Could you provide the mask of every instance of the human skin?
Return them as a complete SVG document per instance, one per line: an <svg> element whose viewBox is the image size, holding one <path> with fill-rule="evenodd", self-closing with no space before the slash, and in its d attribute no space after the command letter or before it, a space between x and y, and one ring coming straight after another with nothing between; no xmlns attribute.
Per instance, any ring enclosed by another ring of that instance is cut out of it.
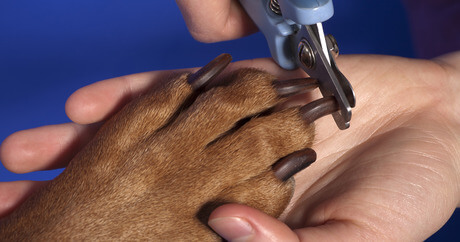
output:
<svg viewBox="0 0 460 242"><path fill-rule="evenodd" d="M460 134L459 99L455 95L459 90L459 78L460 52L436 61L413 60L390 57L368 56L364 58L353 56L341 60L339 64L355 88L358 104L353 113L352 127L345 132L332 128L333 123L330 119L317 122L318 138L314 148L320 157L316 163L296 177L297 192L292 205L281 219L290 227L280 226L279 222L267 218L252 209L236 205L222 207L212 215L211 219L223 217L242 217L253 226L252 235L246 238L255 241L274 238L280 241L334 241L338 240L355 241L359 240L374 241L418 241L426 239L440 228L448 219L459 204L459 168ZM455 70L445 66L438 66L440 62L456 64ZM231 239L241 234L233 234L224 228L223 233Z"/></svg>
<svg viewBox="0 0 460 242"><path fill-rule="evenodd" d="M430 62L418 61L414 60L401 62L402 60L382 58L378 61L373 58L377 66L368 65L362 62L356 66L373 70L381 68L385 69L389 72L404 70L398 74L393 73L379 72L373 73L356 68L346 76L352 80L353 76L359 73L366 73L375 79L375 74L380 73L381 83L372 83L376 88L365 96L359 92L360 84L352 83L356 90L358 101L358 106L354 111L354 116L351 130L356 129L356 123L361 121L356 118L360 109L359 104L368 105L372 103L381 105L374 108L374 112L380 112L379 119L369 119L374 122L382 122L383 127L371 127L371 132L387 134L374 139L375 143L365 146L371 141L362 143L361 148L364 149L368 148L377 149L377 144L383 147L391 146L391 149L387 148L387 159L379 158L380 162L373 161L371 165L366 165L365 170L374 168L379 171L377 176L383 176L385 169L380 170L375 167L389 159L389 153L398 154L410 152L399 146L389 144L397 144L395 141L414 138L421 143L410 142L415 148L408 149L417 152L420 157L431 157L442 161L450 160L453 167L458 167L458 138L459 106L458 98L451 94L459 91L458 66L460 62L457 52L447 57L437 58L436 63L426 70L423 66ZM366 229L349 226L341 232L339 230L349 218L349 225L361 220L361 227L366 223L362 223L365 219L334 216L324 214L322 219L315 220L311 218L317 210L309 211L316 206L311 196L318 197L317 203L322 205L320 196L338 196L333 194L335 190L346 191L350 188L340 183L340 179L336 178L338 186L325 192L324 188L330 185L317 185L316 189L308 188L312 184L304 179L299 183L306 184L307 189L297 189L301 195L311 193L311 195L302 195L304 199L297 203L295 211L300 214L294 222L288 216L287 221L294 228L306 228L293 232L287 227L274 220L270 220L260 213L249 208L236 205L226 206L215 211L216 217L244 217L253 224L252 232L244 232L240 229L249 227L233 225L233 233L224 222L219 223L219 228L214 228L226 236L230 240L241 236L255 240L269 238L273 240L278 239L283 241L303 239L308 240L349 238L354 240L352 231L356 231L355 236L363 238L367 233L372 238L381 240L383 238L402 240L406 238L426 238L440 227L444 223L422 220L417 221L420 226L410 227L414 232L407 233L403 232L397 233L390 225L386 226L380 220L392 221L396 219L401 219L396 209L392 216L385 212L386 216L376 215L379 209L363 209L368 222L375 225ZM411 22L415 45L419 56L431 58L440 54L459 50L458 42L459 36L456 27L451 25L457 23L459 3L449 0L440 1L428 0L420 1L403 0ZM238 38L255 32L257 29L240 5L235 0L214 1L201 1L199 5L191 0L176 0L177 3L183 14L185 21L192 36L199 41L206 42L213 42ZM431 137L432 131L436 127L447 134L452 131L452 137L447 140L445 147L455 146L449 149L451 157L442 158L429 153L441 151L432 147L436 145L443 145L443 138L436 136ZM400 95L390 100L386 93L394 91L394 83L402 79L415 83L417 79L424 80L424 86L409 86L400 90ZM433 214L437 219L446 220L446 210L449 217L452 212L445 207L445 200L432 197L431 203L438 211L439 215ZM322 207L324 213L337 207L341 208L348 193L344 193L345 198L341 199L335 198ZM350 158L340 158L338 153L328 162L332 163L341 160L354 160L353 151L349 151ZM419 159L415 154L399 161L404 162L408 160L429 162L430 159ZM394 131L393 135L389 135L388 130L397 130L392 120L404 124L399 131ZM458 178L453 180L444 180L445 184L458 188ZM368 179L358 179L351 184L358 187L363 186ZM456 67L443 71L439 70L438 62L445 62L441 66L445 68L446 64ZM422 151L422 141L435 144ZM410 170L414 167L407 167L389 176L394 178L400 172ZM312 228L308 229L309 226L321 224L322 221L325 225L318 230ZM337 140L342 133L335 133L327 136ZM379 182L375 186L377 191L386 187ZM404 69L410 61L414 72ZM451 194L454 200L458 200L458 191ZM453 120L450 125L442 124L445 119ZM427 200L414 195L413 200L422 201ZM346 131L359 135L363 130ZM447 87L452 89L444 91L450 95L444 96L442 89ZM389 107L394 108L399 107L399 112L389 111ZM394 196L394 201L402 201L403 197ZM341 165L334 169L338 172L340 167L347 170L346 166ZM395 222L396 228L407 224ZM408 209L408 205L393 207L404 209ZM408 97L407 102L401 102L401 97ZM403 194L405 190L396 189L394 191ZM379 103L378 100L386 99L387 103ZM399 132L408 128L413 132ZM359 162L353 161L353 167L358 166ZM452 170L457 173L453 175L458 177L458 168ZM329 220L342 222L337 223L324 222ZM340 68L347 68L347 64L341 64ZM368 192L361 195L376 196ZM404 231L409 231L409 227L402 227ZM429 135L422 137L417 136L425 133ZM401 120L404 116L409 118L405 121ZM358 124L362 128L368 124ZM309 179L317 174L309 174ZM383 179L388 182L396 179ZM331 147L340 148L331 143ZM414 186L421 185L414 181ZM203 4L210 7L201 8ZM390 168L389 161L385 167ZM387 197L389 206L391 198ZM414 99L422 99L414 103ZM429 101L423 105L423 100ZM372 214L377 218L371 219ZM427 39L426 32L430 33ZM429 105L438 105L433 108ZM422 120L427 120L423 125ZM427 171L432 166L427 166ZM431 188L436 190L436 185ZM386 60L390 63L382 63ZM433 173L439 171L433 169ZM427 173L422 171L420 175ZM350 173L350 179L354 179ZM446 192L445 188L439 188ZM449 79L448 84L444 81ZM355 204L354 208L360 207ZM438 65L437 69L432 67ZM309 171L315 169L310 167ZM447 78L444 73L448 73ZM392 74L395 79L391 79ZM324 183L326 179L321 179ZM409 192L406 196L411 196ZM376 207L380 203L375 203ZM439 209L440 204L443 209ZM393 184L392 188L397 185ZM403 181L399 181L406 185Z"/></svg>
<svg viewBox="0 0 460 242"><path fill-rule="evenodd" d="M250 208L239 205L227 205L217 209L211 217L213 227L225 237L230 240L239 235L238 227L231 228L228 223L219 223L217 219L237 217L239 222L246 220L253 232L245 237L249 240L282 240L337 239L422 240L441 227L459 204L459 101L455 94L459 92L459 52L433 61L413 60L394 57L376 56L343 56L338 59L339 66L354 86L358 99L358 105L353 111L352 127L345 131L339 131L329 116L317 122L318 135L315 147L319 158L317 162L297 176L296 196L282 219L291 227ZM61 167L91 138L98 125L133 96L150 86L168 72L161 71L138 74L99 82L77 91L67 102L67 114L76 123L48 126L16 133L5 140L0 149L0 158L8 169L18 173ZM255 27L235 1L209 1L208 8L194 8L193 1L177 0L193 36L201 42L213 42L237 38L256 31ZM0 184L0 214L5 215L13 209L32 191L43 183L21 181ZM284 79L301 76L303 72L286 72L267 60L255 60L236 63L232 67L253 66L265 69ZM201 0L199 5L208 4ZM208 18L200 20L199 16Z"/></svg>
<svg viewBox="0 0 460 242"><path fill-rule="evenodd" d="M330 116L316 121L317 138L313 147L318 154L318 160L308 168L296 175L296 193L290 205L279 221L258 211L241 205L230 204L216 209L210 218L211 227L230 240L242 234L239 226L224 221L234 221L246 223L251 229L246 239L254 241L272 239L283 241L332 239L363 240L423 240L439 229L448 219L460 202L460 98L456 95L460 90L460 51L433 61L408 59L396 57L367 55L345 56L338 57L338 65L354 86L358 102L350 129L343 131L339 130ZM102 122L114 112L120 108L134 95L153 85L168 71L154 71L101 81L78 90L67 101L66 112L75 123L47 126L18 132L8 137L0 148L0 158L7 169L20 173L65 166L82 145L88 141L98 127L95 123ZM34 190L45 182L19 181L0 183L0 214L4 216L10 212ZM229 69L249 66L263 69L284 80L305 75L300 71L284 71L267 58L233 63Z"/></svg>
<svg viewBox="0 0 460 242"><path fill-rule="evenodd" d="M453 0L401 0L405 7L411 28L411 32L413 36L414 47L418 57L423 58L433 58L442 54L452 52L459 49L460 33L456 25L460 20L460 2ZM187 0L175 0L181 11L190 33L196 40L207 43L235 39L257 32L257 28L250 18L242 8L238 1L234 0L223 0L219 1L205 0L201 1Z"/></svg>

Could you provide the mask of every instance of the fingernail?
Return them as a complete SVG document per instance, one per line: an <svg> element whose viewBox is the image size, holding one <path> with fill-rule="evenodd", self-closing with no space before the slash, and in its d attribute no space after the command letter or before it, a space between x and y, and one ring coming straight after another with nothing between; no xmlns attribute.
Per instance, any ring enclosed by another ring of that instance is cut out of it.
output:
<svg viewBox="0 0 460 242"><path fill-rule="evenodd" d="M213 230L226 240L233 242L248 241L254 235L254 231L250 223L244 219L236 217L224 217L222 218L218 218L210 220L208 224Z"/></svg>

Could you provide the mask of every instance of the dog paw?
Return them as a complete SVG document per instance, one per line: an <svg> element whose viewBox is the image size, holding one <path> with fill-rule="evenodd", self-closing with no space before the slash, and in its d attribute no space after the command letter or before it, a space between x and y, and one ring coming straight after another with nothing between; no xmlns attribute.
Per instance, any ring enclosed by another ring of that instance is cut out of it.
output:
<svg viewBox="0 0 460 242"><path fill-rule="evenodd" d="M104 124L91 142L73 159L63 173L29 199L4 222L4 235L13 230L11 239L30 238L41 240L54 239L140 239L201 241L220 239L206 225L207 217L214 208L225 203L241 203L257 208L276 218L285 209L293 193L294 187L292 176L313 162L317 157L311 148L314 137L313 121L322 116L335 111L336 105L332 99L323 99L300 107L289 102L289 97L316 88L316 81L307 79L280 81L268 73L255 69L242 69L232 73L219 82L214 79L230 62L230 56L223 54L194 74L184 74L141 96L127 105Z"/></svg>

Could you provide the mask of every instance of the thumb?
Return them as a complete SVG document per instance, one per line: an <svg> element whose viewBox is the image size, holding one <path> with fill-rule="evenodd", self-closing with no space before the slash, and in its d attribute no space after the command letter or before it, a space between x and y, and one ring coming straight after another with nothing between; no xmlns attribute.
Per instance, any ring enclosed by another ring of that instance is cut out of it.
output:
<svg viewBox="0 0 460 242"><path fill-rule="evenodd" d="M234 204L226 204L214 210L209 218L208 225L217 233L225 239L232 242L239 241L281 241L286 242L295 241L299 241L298 236L284 223L256 209L244 205Z"/></svg>

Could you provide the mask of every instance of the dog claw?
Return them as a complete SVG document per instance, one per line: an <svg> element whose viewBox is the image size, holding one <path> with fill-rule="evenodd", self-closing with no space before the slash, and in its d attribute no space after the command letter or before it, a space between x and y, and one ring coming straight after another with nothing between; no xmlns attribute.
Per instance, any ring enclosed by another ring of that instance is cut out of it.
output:
<svg viewBox="0 0 460 242"><path fill-rule="evenodd" d="M322 117L335 112L338 110L338 106L336 101L334 97L327 97L319 99L307 104L300 108L300 113L303 119L304 120L309 124L313 123L316 120Z"/></svg>
<svg viewBox="0 0 460 242"><path fill-rule="evenodd" d="M214 78L219 74L228 66L232 59L232 55L223 53L210 62L194 73L189 75L188 82L192 87L196 91L202 89Z"/></svg>
<svg viewBox="0 0 460 242"><path fill-rule="evenodd" d="M274 172L276 177L282 181L285 181L289 179L297 173L308 167L310 165L316 160L316 152L310 148L306 148L301 150L294 152L287 156L279 160L273 167Z"/></svg>
<svg viewBox="0 0 460 242"><path fill-rule="evenodd" d="M281 97L286 97L305 92L310 91L318 87L318 82L316 79L310 78L301 78L297 79L285 80L282 81L278 80L273 82L273 85Z"/></svg>

